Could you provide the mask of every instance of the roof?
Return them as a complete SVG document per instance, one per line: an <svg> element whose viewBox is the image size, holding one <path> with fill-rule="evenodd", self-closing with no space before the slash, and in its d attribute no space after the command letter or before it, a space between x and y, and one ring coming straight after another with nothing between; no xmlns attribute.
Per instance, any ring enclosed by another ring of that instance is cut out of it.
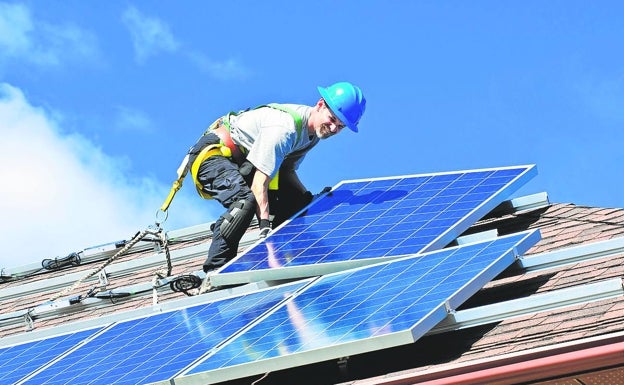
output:
<svg viewBox="0 0 624 385"><path fill-rule="evenodd" d="M516 383L521 377L518 373L531 373L530 381L549 380L548 384L578 383L553 379L563 376L618 376L623 377L624 355L620 342L624 341L624 297L621 292L624 273L624 239L624 209L610 209L544 202L536 207L514 207L513 202L506 202L470 228L463 236L483 236L494 229L501 235L532 229L540 229L542 239L525 254L520 261L488 284L450 316L445 325L441 324L424 337L412 344L275 372L262 379L261 384L279 383L296 378L298 383L393 384L451 380L460 383L458 376L481 374L491 376L493 368L506 368L519 363L525 366L511 379L493 380L487 383ZM207 251L210 234L206 227L170 232L169 247L172 266L171 277L163 279L162 270L167 268L165 254L158 247L158 242L143 242L113 261L109 260L119 247L103 247L79 264L54 271L26 269L3 270L0 286L0 342L27 339L29 332L62 327L72 323L112 314L126 315L149 311L154 303L164 304L188 297L182 292L172 291L168 283L172 277L199 272ZM106 277L96 274L78 285L68 296L82 296L82 301L72 301L64 297L51 302L47 300L105 263ZM551 371L527 370L531 362L544 368L549 365L535 360L562 357L575 366L555 365ZM255 241L258 228L252 227L241 243L242 250ZM85 298L85 294L101 285L106 287L98 297ZM604 359L580 359L581 353L596 354ZM230 383L250 383L253 379L244 378ZM610 356L603 350L609 346L616 350ZM589 367L572 359L593 363ZM572 358L563 355L577 352ZM154 274L161 270L160 279Z"/></svg>

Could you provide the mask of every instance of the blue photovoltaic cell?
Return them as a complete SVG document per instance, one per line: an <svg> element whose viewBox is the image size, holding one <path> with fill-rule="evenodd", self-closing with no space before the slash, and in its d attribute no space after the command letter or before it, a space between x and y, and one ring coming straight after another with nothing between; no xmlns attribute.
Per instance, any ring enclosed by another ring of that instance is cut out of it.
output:
<svg viewBox="0 0 624 385"><path fill-rule="evenodd" d="M220 270L214 277L215 282L224 274L254 270L262 270L332 262L405 255L442 248L506 198L536 172L534 166L520 166L516 167L361 181L346 182L340 185L330 194L318 200L304 213L278 229L265 240L247 251Z"/></svg>
<svg viewBox="0 0 624 385"><path fill-rule="evenodd" d="M284 357L284 367L288 367L293 360L301 364L303 358L290 355L313 351L318 361L336 358L336 350L340 345L350 343L355 349L345 353L354 354L385 348L379 339L398 332L407 331L404 343L413 342L446 317L445 303L452 308L458 306L481 287L515 261L514 247L521 254L539 240L539 232L533 231L504 237L491 241L457 247L392 261L321 277L278 308L275 312L251 327L186 373L182 377L218 369L256 362L263 366L262 360ZM361 341L377 339L375 343L369 342L367 346L375 347L363 351ZM327 355L318 357L319 349L327 349ZM241 367L237 366L235 370L240 371Z"/></svg>
<svg viewBox="0 0 624 385"><path fill-rule="evenodd" d="M305 281L205 304L118 323L29 380L25 384L117 384L143 384L168 379L236 333L284 299L288 295L309 281Z"/></svg>
<svg viewBox="0 0 624 385"><path fill-rule="evenodd" d="M2 370L0 372L0 383L5 384L13 384L64 354L81 342L97 332L102 328L97 328L64 335L56 336L41 340L26 343L0 349L0 360Z"/></svg>

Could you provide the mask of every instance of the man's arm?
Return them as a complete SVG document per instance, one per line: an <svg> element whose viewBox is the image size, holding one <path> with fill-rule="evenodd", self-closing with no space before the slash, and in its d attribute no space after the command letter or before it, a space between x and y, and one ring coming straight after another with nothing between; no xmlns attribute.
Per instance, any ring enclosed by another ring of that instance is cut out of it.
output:
<svg viewBox="0 0 624 385"><path fill-rule="evenodd" d="M269 176L260 171L256 169L252 182L251 189L257 203L257 213L259 220L269 220L269 211L268 188L270 180Z"/></svg>

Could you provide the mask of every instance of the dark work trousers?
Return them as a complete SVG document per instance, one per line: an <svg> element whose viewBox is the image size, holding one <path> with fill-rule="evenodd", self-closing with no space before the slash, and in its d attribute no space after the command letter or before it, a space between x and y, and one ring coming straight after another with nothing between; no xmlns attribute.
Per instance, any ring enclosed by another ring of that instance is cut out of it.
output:
<svg viewBox="0 0 624 385"><path fill-rule="evenodd" d="M247 182L239 170L239 166L230 158L222 156L212 156L201 163L196 177L203 187L202 190L224 206L229 211L231 205L239 201L250 201L254 203L254 213L255 211L255 200ZM223 215L218 218L213 227L213 236L207 259L203 265L203 270L206 272L220 267L236 256L239 243L253 216L250 217L249 222L244 224L244 229L240 232L240 236L232 237L227 240L223 238L220 232L220 228L224 219ZM209 133L201 139L203 145L219 143L219 139L215 134Z"/></svg>

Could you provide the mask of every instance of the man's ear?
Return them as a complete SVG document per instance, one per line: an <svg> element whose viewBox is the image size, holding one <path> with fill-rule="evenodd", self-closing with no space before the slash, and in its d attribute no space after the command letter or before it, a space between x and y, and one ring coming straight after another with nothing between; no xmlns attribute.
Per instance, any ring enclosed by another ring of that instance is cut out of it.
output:
<svg viewBox="0 0 624 385"><path fill-rule="evenodd" d="M317 111L321 111L320 110L324 105L324 99L322 98L320 98L318 102L317 102L315 107Z"/></svg>

